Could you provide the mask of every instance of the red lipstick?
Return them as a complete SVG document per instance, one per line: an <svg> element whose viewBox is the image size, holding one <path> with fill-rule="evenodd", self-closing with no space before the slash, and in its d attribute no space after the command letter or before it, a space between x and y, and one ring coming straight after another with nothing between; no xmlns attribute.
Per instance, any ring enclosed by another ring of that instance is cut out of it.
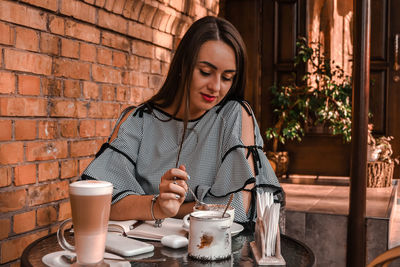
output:
<svg viewBox="0 0 400 267"><path fill-rule="evenodd" d="M213 102L216 98L215 96L211 96L206 94L201 93L201 94L203 98L206 102Z"/></svg>

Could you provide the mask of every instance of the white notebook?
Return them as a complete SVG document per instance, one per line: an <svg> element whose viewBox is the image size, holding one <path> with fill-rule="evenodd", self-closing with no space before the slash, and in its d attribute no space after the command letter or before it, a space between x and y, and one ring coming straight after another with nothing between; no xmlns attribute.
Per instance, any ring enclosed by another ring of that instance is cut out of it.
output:
<svg viewBox="0 0 400 267"><path fill-rule="evenodd" d="M163 222L161 227L154 227L154 221L145 221L133 229L131 229L133 225L137 222L137 220L117 221L109 221L109 231L119 231L122 227L127 235L130 237L144 239L149 240L160 241L163 236L170 235L174 235L187 236L187 231L183 227L183 221L180 219L170 218L166 218Z"/></svg>

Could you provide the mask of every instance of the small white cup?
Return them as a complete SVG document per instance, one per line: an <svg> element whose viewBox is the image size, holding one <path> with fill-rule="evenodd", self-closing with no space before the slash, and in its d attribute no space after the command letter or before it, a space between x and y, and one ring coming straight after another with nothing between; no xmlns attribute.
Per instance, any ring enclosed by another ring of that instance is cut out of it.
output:
<svg viewBox="0 0 400 267"><path fill-rule="evenodd" d="M215 211L223 212L225 210L226 206L227 205L221 204L207 204L207 206L208 210ZM235 211L234 207L230 206L229 207L226 212L226 213L230 215L230 226L232 226L234 219L235 215ZM202 206L194 206L193 209L193 211L202 211L207 210L206 208L202 208Z"/></svg>

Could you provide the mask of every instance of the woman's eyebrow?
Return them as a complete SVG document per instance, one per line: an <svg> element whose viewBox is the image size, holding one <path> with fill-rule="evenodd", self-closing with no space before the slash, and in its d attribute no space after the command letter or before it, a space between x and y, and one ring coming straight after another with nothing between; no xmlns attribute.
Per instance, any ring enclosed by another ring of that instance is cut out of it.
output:
<svg viewBox="0 0 400 267"><path fill-rule="evenodd" d="M205 64L212 68L216 70L217 69L218 69L215 65L207 61L199 61L199 63ZM232 72L234 73L237 71L235 70L224 70L224 72L230 72L228 73Z"/></svg>

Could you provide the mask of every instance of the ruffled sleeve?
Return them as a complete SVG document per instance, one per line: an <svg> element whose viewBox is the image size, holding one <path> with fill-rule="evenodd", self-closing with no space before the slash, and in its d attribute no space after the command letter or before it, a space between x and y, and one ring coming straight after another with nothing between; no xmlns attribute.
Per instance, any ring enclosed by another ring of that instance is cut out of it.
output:
<svg viewBox="0 0 400 267"><path fill-rule="evenodd" d="M242 141L241 137L242 133L242 105L238 102L229 101L221 110L220 113L224 120L224 126L221 144L221 156L217 173L214 183L210 186L198 185L196 192L200 199L208 203L226 203L231 193L235 193L232 205L235 207L235 221L242 222L246 222L254 219L254 203L247 214L243 207L242 191L247 184L255 183L254 191L261 186L264 190L276 193L281 190L278 180L263 151L263 143L257 123L253 115L255 144L251 146L245 146ZM254 164L254 174L247 159L252 153ZM247 107L250 113L252 111Z"/></svg>
<svg viewBox="0 0 400 267"><path fill-rule="evenodd" d="M137 179L136 174L136 164L139 147L143 136L143 116L137 115L137 110L131 110L122 114L118 120L112 136L117 136L104 144L94 159L83 173L82 180L91 179L108 181L112 183L114 187L112 199L112 204L127 196L133 194L144 194L144 190Z"/></svg>

